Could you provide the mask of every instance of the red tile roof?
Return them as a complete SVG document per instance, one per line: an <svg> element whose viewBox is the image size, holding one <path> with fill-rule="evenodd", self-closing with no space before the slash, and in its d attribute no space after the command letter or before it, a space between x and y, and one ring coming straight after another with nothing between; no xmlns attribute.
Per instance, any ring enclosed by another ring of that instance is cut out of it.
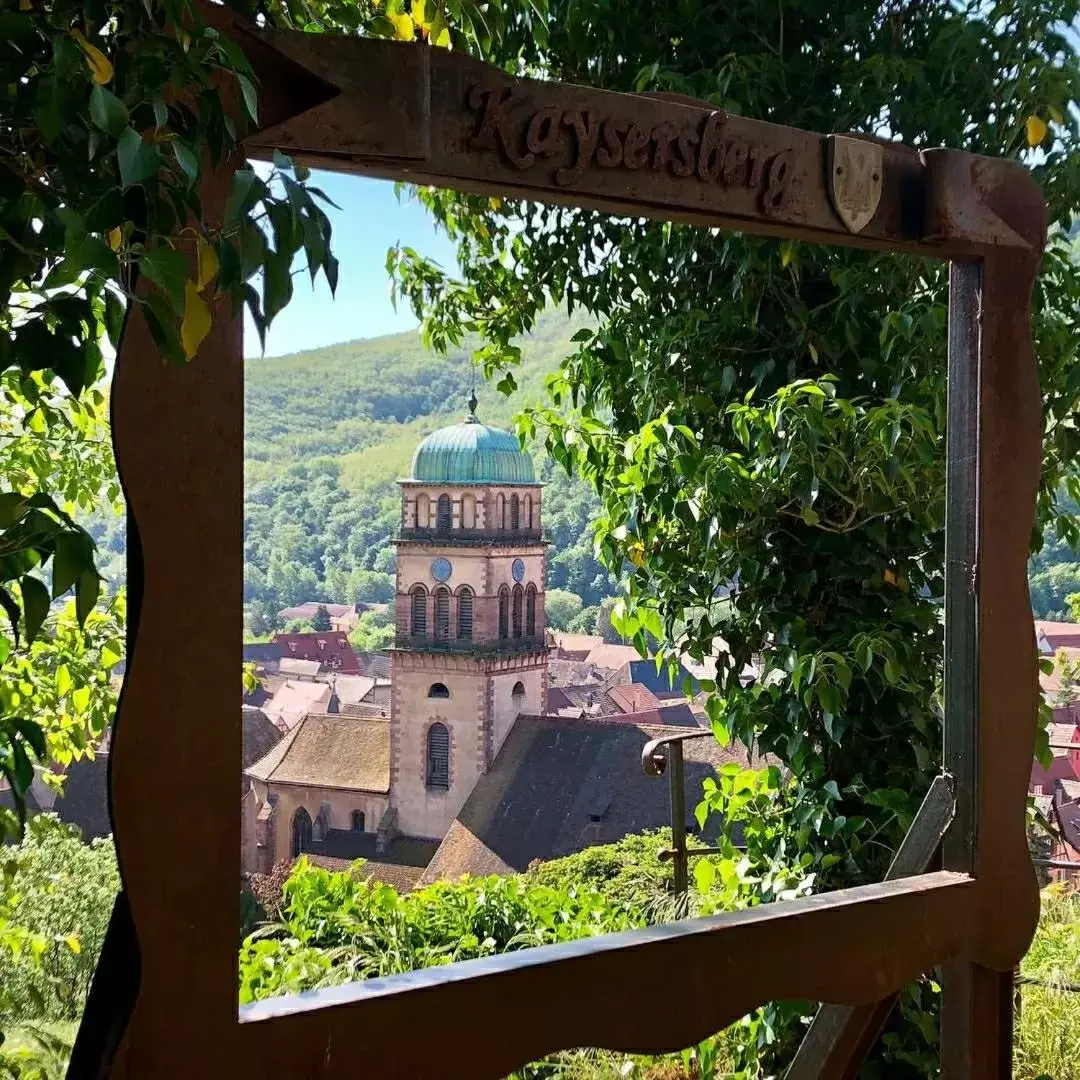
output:
<svg viewBox="0 0 1080 1080"><path fill-rule="evenodd" d="M637 713L650 711L660 707L660 701L648 688L640 684L634 683L621 685L612 685L607 688L607 694L619 707L625 713Z"/></svg>
<svg viewBox="0 0 1080 1080"><path fill-rule="evenodd" d="M350 674L361 674L361 668L358 659L345 633L340 631L277 634L273 640L280 646L282 659L289 657L320 662L324 670L332 670Z"/></svg>

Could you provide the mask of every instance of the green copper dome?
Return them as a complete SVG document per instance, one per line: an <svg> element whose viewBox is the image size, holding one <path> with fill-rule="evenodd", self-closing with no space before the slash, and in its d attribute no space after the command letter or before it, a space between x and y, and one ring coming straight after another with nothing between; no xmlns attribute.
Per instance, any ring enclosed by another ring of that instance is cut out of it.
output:
<svg viewBox="0 0 1080 1080"><path fill-rule="evenodd" d="M517 437L510 432L482 424L471 414L466 421L437 430L422 441L413 457L410 480L427 483L528 484L536 483L532 458L522 450Z"/></svg>

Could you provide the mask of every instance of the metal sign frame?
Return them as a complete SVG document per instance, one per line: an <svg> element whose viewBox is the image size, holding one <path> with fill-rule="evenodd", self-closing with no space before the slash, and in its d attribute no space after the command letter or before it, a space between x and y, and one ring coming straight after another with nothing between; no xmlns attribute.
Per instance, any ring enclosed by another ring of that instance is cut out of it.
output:
<svg viewBox="0 0 1080 1080"><path fill-rule="evenodd" d="M162 364L138 314L129 319L117 358L112 404L116 457L130 509L131 652L111 752L111 809L124 888L77 1045L71 1076L226 1076L494 1078L557 1049L586 1045L641 1052L671 1051L696 1042L767 1000L796 997L862 1008L883 1001L923 973L945 964L942 1054L946 1078L1010 1076L1011 972L1030 942L1038 916L1038 891L1024 834L1025 796L1035 737L1037 672L1025 571L1041 458L1040 396L1030 332L1030 298L1045 236L1043 197L1019 163L852 137L839 139L725 114L699 102L520 79L446 50L361 39L257 30L221 8L206 15L243 46L261 78L260 129L244 145L253 158L280 149L309 166L680 222L950 260L945 768L956 796L940 869L809 898L428 970L237 1008L239 710L235 704L242 635L243 378L241 321L219 311L197 362L184 371ZM233 161L201 185L208 214L222 213ZM830 170L846 160L871 173L838 186ZM683 986L677 995L657 994L675 972Z"/></svg>

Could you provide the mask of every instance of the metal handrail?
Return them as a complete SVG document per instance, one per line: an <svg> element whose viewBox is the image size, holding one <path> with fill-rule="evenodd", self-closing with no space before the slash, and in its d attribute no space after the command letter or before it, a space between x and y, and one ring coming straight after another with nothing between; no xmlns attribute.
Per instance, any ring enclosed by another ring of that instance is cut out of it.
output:
<svg viewBox="0 0 1080 1080"><path fill-rule="evenodd" d="M720 853L721 849L705 848L688 849L686 841L686 811L684 777L683 743L692 739L715 737L711 730L699 730L659 737L648 742L642 750L642 767L647 776L662 776L667 770L669 778L673 848L660 852L659 859L673 862L674 892L685 894L688 890L688 869L690 857Z"/></svg>
<svg viewBox="0 0 1080 1080"><path fill-rule="evenodd" d="M399 634L395 636L394 648L408 651L441 652L487 655L505 653L515 653L545 650L549 648L544 637L538 636L498 639L494 641L478 641L470 639L456 638L438 639L424 635Z"/></svg>
<svg viewBox="0 0 1080 1080"><path fill-rule="evenodd" d="M396 539L402 541L436 542L449 545L473 543L479 541L493 543L518 544L548 542L539 528L513 530L509 529L477 529L455 528L448 530L440 530L436 528L402 528Z"/></svg>

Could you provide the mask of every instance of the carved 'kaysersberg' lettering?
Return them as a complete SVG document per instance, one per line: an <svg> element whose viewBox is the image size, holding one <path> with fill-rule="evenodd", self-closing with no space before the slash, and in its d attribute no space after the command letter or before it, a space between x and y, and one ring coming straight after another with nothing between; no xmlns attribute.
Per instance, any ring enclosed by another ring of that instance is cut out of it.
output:
<svg viewBox="0 0 1080 1080"><path fill-rule="evenodd" d="M479 114L468 144L473 149L496 151L517 169L527 170L543 159L565 153L569 141L570 164L556 169L553 178L557 186L571 186L592 165L605 169L648 170L732 187L761 188L761 210L772 216L782 211L790 192L794 169L791 152L724 136L727 114L719 110L709 113L701 124L680 128L669 118L653 126L596 116L592 111L547 106L532 113L526 120L514 120L513 111L521 100L514 91L503 86L476 86L469 88L467 106Z"/></svg>

